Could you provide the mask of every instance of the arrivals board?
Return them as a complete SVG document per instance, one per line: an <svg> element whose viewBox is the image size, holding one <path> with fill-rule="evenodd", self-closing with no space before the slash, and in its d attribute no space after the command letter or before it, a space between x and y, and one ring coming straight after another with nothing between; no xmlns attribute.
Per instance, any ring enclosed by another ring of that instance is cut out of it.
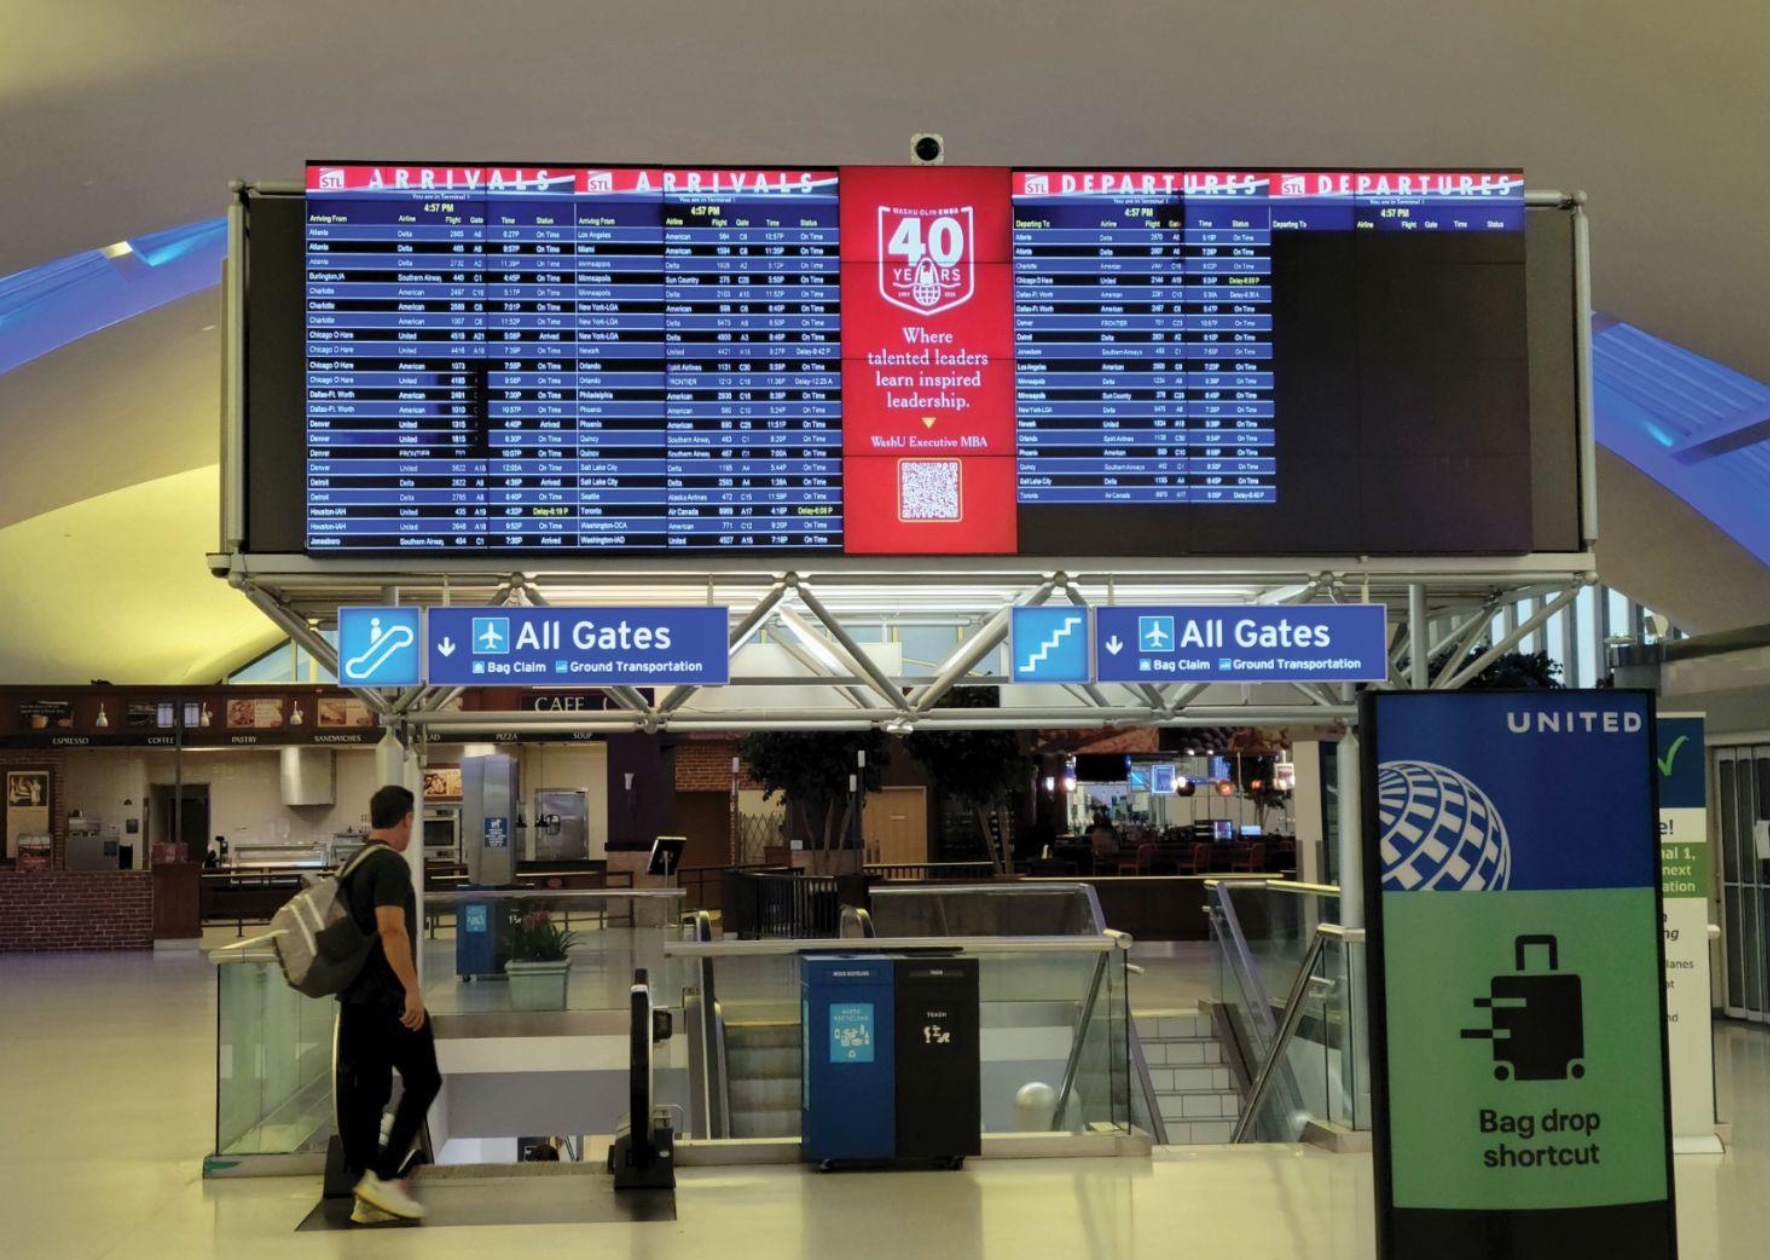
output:
<svg viewBox="0 0 1770 1260"><path fill-rule="evenodd" d="M303 545L310 553L471 552L649 554L725 549L862 554L1156 555L1230 551L1409 551L1416 521L1377 503L1394 488L1438 520L1446 551L1528 551L1531 524L1514 491L1533 476L1525 319L1523 179L1515 172L469 166L314 162L308 167L301 225ZM1351 474L1352 506L1330 509L1321 485Z"/></svg>

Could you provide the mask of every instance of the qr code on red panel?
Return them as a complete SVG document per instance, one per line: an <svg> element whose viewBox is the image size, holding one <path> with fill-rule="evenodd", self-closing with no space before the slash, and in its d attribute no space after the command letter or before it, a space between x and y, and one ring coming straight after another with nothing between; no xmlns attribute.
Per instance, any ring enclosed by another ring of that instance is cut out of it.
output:
<svg viewBox="0 0 1770 1260"><path fill-rule="evenodd" d="M919 521L944 522L958 521L962 518L961 503L961 465L959 460L900 460L899 465L899 519L906 522Z"/></svg>

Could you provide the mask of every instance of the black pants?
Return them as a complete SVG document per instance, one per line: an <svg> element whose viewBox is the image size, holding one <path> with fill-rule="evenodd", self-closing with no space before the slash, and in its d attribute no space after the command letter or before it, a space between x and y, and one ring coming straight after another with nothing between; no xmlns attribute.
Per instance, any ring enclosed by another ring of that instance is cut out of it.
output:
<svg viewBox="0 0 1770 1260"><path fill-rule="evenodd" d="M442 1085L429 1018L419 1031L407 1030L400 1022L400 1008L376 1003L340 1003L337 1062L336 1101L341 1141L346 1165L355 1176L371 1169L384 1179L396 1178ZM380 1147L380 1125L392 1091L392 1072L397 1069L402 1080L402 1095L385 1148Z"/></svg>

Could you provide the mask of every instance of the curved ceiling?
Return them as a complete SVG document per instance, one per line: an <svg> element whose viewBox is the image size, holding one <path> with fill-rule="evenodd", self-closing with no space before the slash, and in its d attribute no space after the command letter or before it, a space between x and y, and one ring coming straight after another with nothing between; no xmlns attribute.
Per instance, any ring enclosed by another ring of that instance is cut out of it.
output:
<svg viewBox="0 0 1770 1260"><path fill-rule="evenodd" d="M1770 380L1770 341L1760 335L1770 259L1757 228L1770 195L1770 147L1762 143L1770 33L1760 5L1728 0L1681 10L1609 0L1501 1L1461 7L1350 0L1331 6L1183 6L1164 0L842 3L829 0L671 0L599 5L547 0L497 7L451 0L255 5L232 0L91 1L76 8L43 0L12 0L0 49L0 188L6 188L0 274L220 213L230 178L294 179L306 157L902 162L912 130L943 130L954 161L981 163L1524 166L1532 188L1586 189L1591 199L1596 302L1616 317L1763 380ZM25 574L24 612L0 640L0 681L168 680L212 674L225 649L269 637L268 624L202 568L201 554L213 546L219 354L214 289L158 307L0 376L0 572ZM1766 570L1649 478L1608 457L1600 463L1604 575L1695 630L1728 628L1770 607ZM1714 547L1709 578L1647 591L1641 565L1657 555L1662 578L1681 560L1635 526L1653 519L1678 522L1677 540Z"/></svg>
<svg viewBox="0 0 1770 1260"><path fill-rule="evenodd" d="M12 201L0 241L0 275L79 250L217 213L229 178L296 178L305 157L901 162L912 130L944 131L954 160L974 163L1523 165L1534 187L1584 188L1591 195L1598 307L1758 378L1770 380L1770 348L1753 317L1770 287L1770 252L1750 245L1770 198L1770 147L1763 143L1770 28L1760 4L1731 0L1682 7L1599 0L1498 0L1463 6L1347 0L1331 5L1180 5L1170 1L903 0L873 6L817 0L653 0L628 4L538 0L496 7L456 0L312 0L296 5L214 0L94 0L73 8L53 0L12 0L0 52L0 182Z"/></svg>

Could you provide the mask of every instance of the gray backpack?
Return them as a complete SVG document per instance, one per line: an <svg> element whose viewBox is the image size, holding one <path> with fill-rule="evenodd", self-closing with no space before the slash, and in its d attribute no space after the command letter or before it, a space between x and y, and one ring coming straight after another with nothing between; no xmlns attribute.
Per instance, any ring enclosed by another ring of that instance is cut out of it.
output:
<svg viewBox="0 0 1770 1260"><path fill-rule="evenodd" d="M318 877L277 910L270 924L281 968L290 987L312 998L338 994L354 980L366 962L376 938L373 933L365 933L352 916L343 895L345 882L379 850L394 852L381 844L368 844L335 875Z"/></svg>

